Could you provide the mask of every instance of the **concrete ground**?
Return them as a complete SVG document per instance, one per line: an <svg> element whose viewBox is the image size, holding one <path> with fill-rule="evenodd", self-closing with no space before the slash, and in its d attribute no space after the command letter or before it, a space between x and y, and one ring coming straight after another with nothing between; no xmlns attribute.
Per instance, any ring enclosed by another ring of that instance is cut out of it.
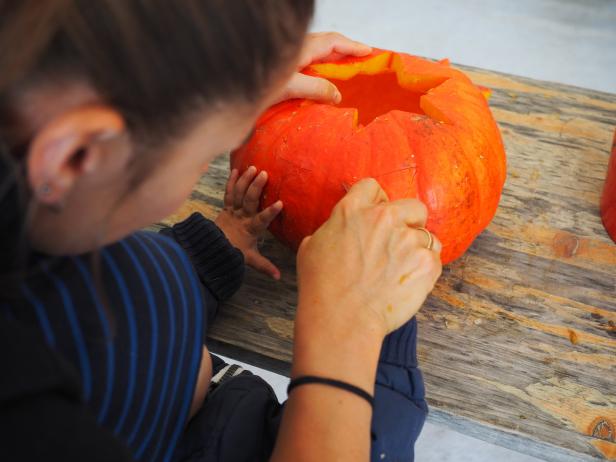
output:
<svg viewBox="0 0 616 462"><path fill-rule="evenodd" d="M452 62L465 64L538 79L554 81L608 92L616 93L616 0L452 0L442 1L394 0L317 0L317 13L313 27L315 31L335 30L374 46L435 58L449 57ZM416 462L529 462L538 460L455 432L446 428L427 423L416 447ZM281 400L286 397L285 389L289 379L270 372L252 368L272 384Z"/></svg>

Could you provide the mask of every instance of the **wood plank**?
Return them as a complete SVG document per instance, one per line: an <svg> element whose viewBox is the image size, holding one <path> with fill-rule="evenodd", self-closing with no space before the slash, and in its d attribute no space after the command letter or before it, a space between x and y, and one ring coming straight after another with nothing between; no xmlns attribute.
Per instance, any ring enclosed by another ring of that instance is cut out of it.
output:
<svg viewBox="0 0 616 462"><path fill-rule="evenodd" d="M616 121L616 95L463 67L475 82L493 89L490 105L501 128L508 156L508 178L495 220L462 258L446 267L436 288L417 317L420 322L419 356L426 383L427 398L432 410L430 417L471 435L552 461L616 460L616 248L600 222L598 206ZM282 269L282 281L275 282L249 269L242 289L224 306L210 334L215 349L237 354L285 373L291 360L292 332L296 298L294 255L268 236L261 248ZM222 204L222 192L228 169L226 155L214 162L187 203L167 223L175 222L195 209L212 218Z"/></svg>

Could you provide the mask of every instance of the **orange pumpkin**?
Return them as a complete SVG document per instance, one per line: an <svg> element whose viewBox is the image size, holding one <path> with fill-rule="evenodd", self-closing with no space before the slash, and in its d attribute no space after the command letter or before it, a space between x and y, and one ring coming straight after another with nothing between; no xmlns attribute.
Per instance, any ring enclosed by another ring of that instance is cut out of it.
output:
<svg viewBox="0 0 616 462"><path fill-rule="evenodd" d="M286 101L271 108L260 117L254 135L248 143L232 154L231 165L241 171L251 165L269 172L269 181L263 195L261 207L266 207L279 199L284 202L284 210L270 227L272 234L295 249L304 237L311 234L329 217L331 210L352 184L365 177L375 177L391 199L418 198L428 206L429 214L427 226L443 243L442 260L447 263L462 255L476 237L490 222L496 211L506 175L506 160L502 140L483 93L464 73L450 67L446 61L433 62L407 54L376 50L369 56L311 65L302 72L328 79L338 87L343 97L341 103L336 106L305 100Z"/></svg>

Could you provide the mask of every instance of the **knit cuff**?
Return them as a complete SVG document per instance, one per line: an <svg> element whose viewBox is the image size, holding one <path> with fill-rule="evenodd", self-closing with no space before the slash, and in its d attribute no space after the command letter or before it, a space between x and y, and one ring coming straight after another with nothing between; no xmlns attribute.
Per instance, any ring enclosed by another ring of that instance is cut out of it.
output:
<svg viewBox="0 0 616 462"><path fill-rule="evenodd" d="M417 322L415 316L411 320L395 331L385 337L382 347L379 361L385 363L408 368L413 368L417 367L416 345L417 345Z"/></svg>
<svg viewBox="0 0 616 462"><path fill-rule="evenodd" d="M171 229L164 230L162 233L171 237L185 249L201 281L213 294L220 303L227 300L238 290L242 283L245 269L243 255L240 250L232 246L222 231L213 221L209 220L199 213L195 212L187 219L174 225Z"/></svg>

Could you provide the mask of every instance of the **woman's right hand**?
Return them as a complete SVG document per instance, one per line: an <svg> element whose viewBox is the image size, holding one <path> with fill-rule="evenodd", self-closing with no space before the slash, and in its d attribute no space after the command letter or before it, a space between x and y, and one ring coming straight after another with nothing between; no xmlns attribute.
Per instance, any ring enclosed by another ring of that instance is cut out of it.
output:
<svg viewBox="0 0 616 462"><path fill-rule="evenodd" d="M428 234L414 228L426 226L427 208L417 199L406 199L389 202L386 194L375 179L364 179L354 185L333 210L329 219L314 234L303 241L298 254L299 304L297 321L301 324L328 323L349 323L359 329L364 325L381 332L383 336L399 327L415 315L432 289L441 273L440 251L442 246L435 236L433 250L428 250Z"/></svg>
<svg viewBox="0 0 616 462"><path fill-rule="evenodd" d="M434 250L428 250L428 233L413 228L425 226L427 212L425 206L417 200L388 201L386 194L374 179L366 179L355 184L333 210L331 216L314 234L303 241L298 253L299 300L295 324L294 351L292 378L311 375L340 380L359 387L374 396L375 378L383 337L407 321L417 312L441 273L440 252L441 244L436 240ZM286 405L272 461L296 460L301 461L328 460L348 461L369 460L371 407L359 396L338 388L312 384L299 387L292 392Z"/></svg>

